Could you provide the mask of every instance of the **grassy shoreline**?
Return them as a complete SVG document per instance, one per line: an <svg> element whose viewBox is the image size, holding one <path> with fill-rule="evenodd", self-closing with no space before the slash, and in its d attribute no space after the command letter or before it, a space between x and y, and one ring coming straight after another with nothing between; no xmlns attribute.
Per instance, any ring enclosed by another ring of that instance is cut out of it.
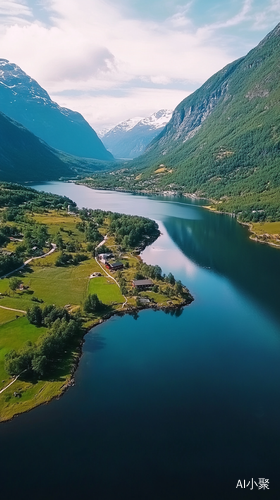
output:
<svg viewBox="0 0 280 500"><path fill-rule="evenodd" d="M280 248L280 221L270 222L265 221L263 222L245 222L240 220L236 218L237 222L242 225L248 227L251 234L249 236L250 239L257 242L267 244L276 248ZM233 214L225 212L219 211L210 205L211 206L202 206L206 209L211 211L215 213L228 215L232 216Z"/></svg>

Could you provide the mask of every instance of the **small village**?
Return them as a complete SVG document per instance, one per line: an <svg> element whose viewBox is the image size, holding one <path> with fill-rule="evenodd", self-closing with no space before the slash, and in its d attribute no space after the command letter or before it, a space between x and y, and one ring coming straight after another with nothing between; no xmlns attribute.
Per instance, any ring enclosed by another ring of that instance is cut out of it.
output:
<svg viewBox="0 0 280 500"><path fill-rule="evenodd" d="M99 253L96 259L102 271L110 278L115 281L125 299L122 308L127 308L135 306L140 307L153 307L170 308L184 305L192 300L188 290L180 282L176 282L175 278L171 273L167 276L162 276L161 269L157 266L149 266L143 262L140 256L136 253L128 255L125 253L121 255L122 259L116 260L115 256L113 252ZM98 278L102 276L102 272L95 272L89 278ZM94 290L94 282L91 289ZM119 258L120 252L117 253Z"/></svg>

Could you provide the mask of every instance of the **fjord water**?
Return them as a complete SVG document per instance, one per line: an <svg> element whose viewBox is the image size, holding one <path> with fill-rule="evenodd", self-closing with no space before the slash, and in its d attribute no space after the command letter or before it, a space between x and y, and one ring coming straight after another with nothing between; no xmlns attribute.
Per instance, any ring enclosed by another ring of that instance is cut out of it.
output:
<svg viewBox="0 0 280 500"><path fill-rule="evenodd" d="M154 198L107 191L97 191L67 183L50 183L32 187L70 196L80 207L84 206L147 216L159 222L162 236L143 252L145 262L161 265L163 272L171 272L189 288L195 299L191 305L173 314L146 310L135 316L113 317L87 334L74 386L60 399L0 426L1 466L1 499L51 499L142 500L228 499L251 495L258 490L254 483L254 491L236 489L238 480L248 483L252 479L266 478L270 480L270 490L263 493L270 498L279 498L280 401L280 322L279 291L280 250L249 241L247 229L228 216L209 213L199 203L184 199Z"/></svg>

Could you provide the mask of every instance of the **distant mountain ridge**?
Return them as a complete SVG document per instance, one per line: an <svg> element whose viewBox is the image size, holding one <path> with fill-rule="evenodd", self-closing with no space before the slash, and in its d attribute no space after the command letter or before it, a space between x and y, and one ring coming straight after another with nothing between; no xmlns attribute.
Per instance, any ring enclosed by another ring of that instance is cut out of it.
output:
<svg viewBox="0 0 280 500"><path fill-rule="evenodd" d="M18 66L5 59L0 59L0 111L12 119L17 121L52 147L70 154L82 157L109 161L114 159L112 154L108 152L95 132L80 113L61 107L51 99L48 93L33 79L29 76Z"/></svg>
<svg viewBox="0 0 280 500"><path fill-rule="evenodd" d="M147 146L160 132L168 122L172 115L172 110L162 109L145 118L137 117L124 121L120 123L108 131L100 135L104 144L112 153L117 158L135 158L144 152Z"/></svg>
<svg viewBox="0 0 280 500"><path fill-rule="evenodd" d="M280 23L260 43L245 56L233 62L214 75L201 87L185 99L176 107L170 121L161 132L150 144L144 154L129 164L129 168L121 171L110 178L98 181L99 185L146 192L155 192L168 191L194 194L198 196L218 200L218 209L236 213L244 220L280 220L280 122L279 118L280 106Z"/></svg>

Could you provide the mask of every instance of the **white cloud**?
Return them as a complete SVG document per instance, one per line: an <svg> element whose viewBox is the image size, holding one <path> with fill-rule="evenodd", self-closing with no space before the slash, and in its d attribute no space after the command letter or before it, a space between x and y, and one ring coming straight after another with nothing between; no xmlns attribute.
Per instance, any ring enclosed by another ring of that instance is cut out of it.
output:
<svg viewBox="0 0 280 500"><path fill-rule="evenodd" d="M87 121L92 124L93 128L98 131L108 126L113 126L120 122L136 116L148 116L154 112L164 108L170 109L174 109L179 102L189 95L189 91L169 90L157 88L153 89L147 88L133 88L121 97L111 96L107 94L92 96L86 94L78 97L72 96L62 96L52 95L52 98L63 106L81 112Z"/></svg>
<svg viewBox="0 0 280 500"><path fill-rule="evenodd" d="M87 81L89 89L96 86L91 77L102 80L105 72L112 82L128 81L137 78L164 83L174 79L184 80L189 79L200 83L213 72L228 62L229 58L224 50L208 41L207 45L194 33L173 29L169 22L161 24L121 18L116 9L99 0L79 0L79 6L75 0L53 0L49 6L58 13L53 20L54 26L50 28L37 24L23 26L15 25L10 27L2 37L1 45L6 57L15 61L38 79L45 81L59 81L71 78L76 82L82 72L83 82Z"/></svg>
<svg viewBox="0 0 280 500"><path fill-rule="evenodd" d="M252 9L253 4L253 0L245 0L241 10L240 12L231 18L224 22L220 23L216 23L212 24L211 28L213 29L230 27L231 26L235 26L241 23L247 19L248 19L248 16Z"/></svg>
<svg viewBox="0 0 280 500"><path fill-rule="evenodd" d="M3 28L8 25L8 26L15 23L22 24L22 25L26 24L27 20L31 21L33 16L32 17L32 12L28 6L24 3L20 1L6 0L1 0L0 7L0 14L1 24L0 31L3 31Z"/></svg>
<svg viewBox="0 0 280 500"><path fill-rule="evenodd" d="M271 0L271 2L270 3L266 5L265 9L262 9L259 13L258 11L254 17L254 19L253 28L257 30L270 28L272 22L276 23L278 18L279 21L280 11L280 0Z"/></svg>

